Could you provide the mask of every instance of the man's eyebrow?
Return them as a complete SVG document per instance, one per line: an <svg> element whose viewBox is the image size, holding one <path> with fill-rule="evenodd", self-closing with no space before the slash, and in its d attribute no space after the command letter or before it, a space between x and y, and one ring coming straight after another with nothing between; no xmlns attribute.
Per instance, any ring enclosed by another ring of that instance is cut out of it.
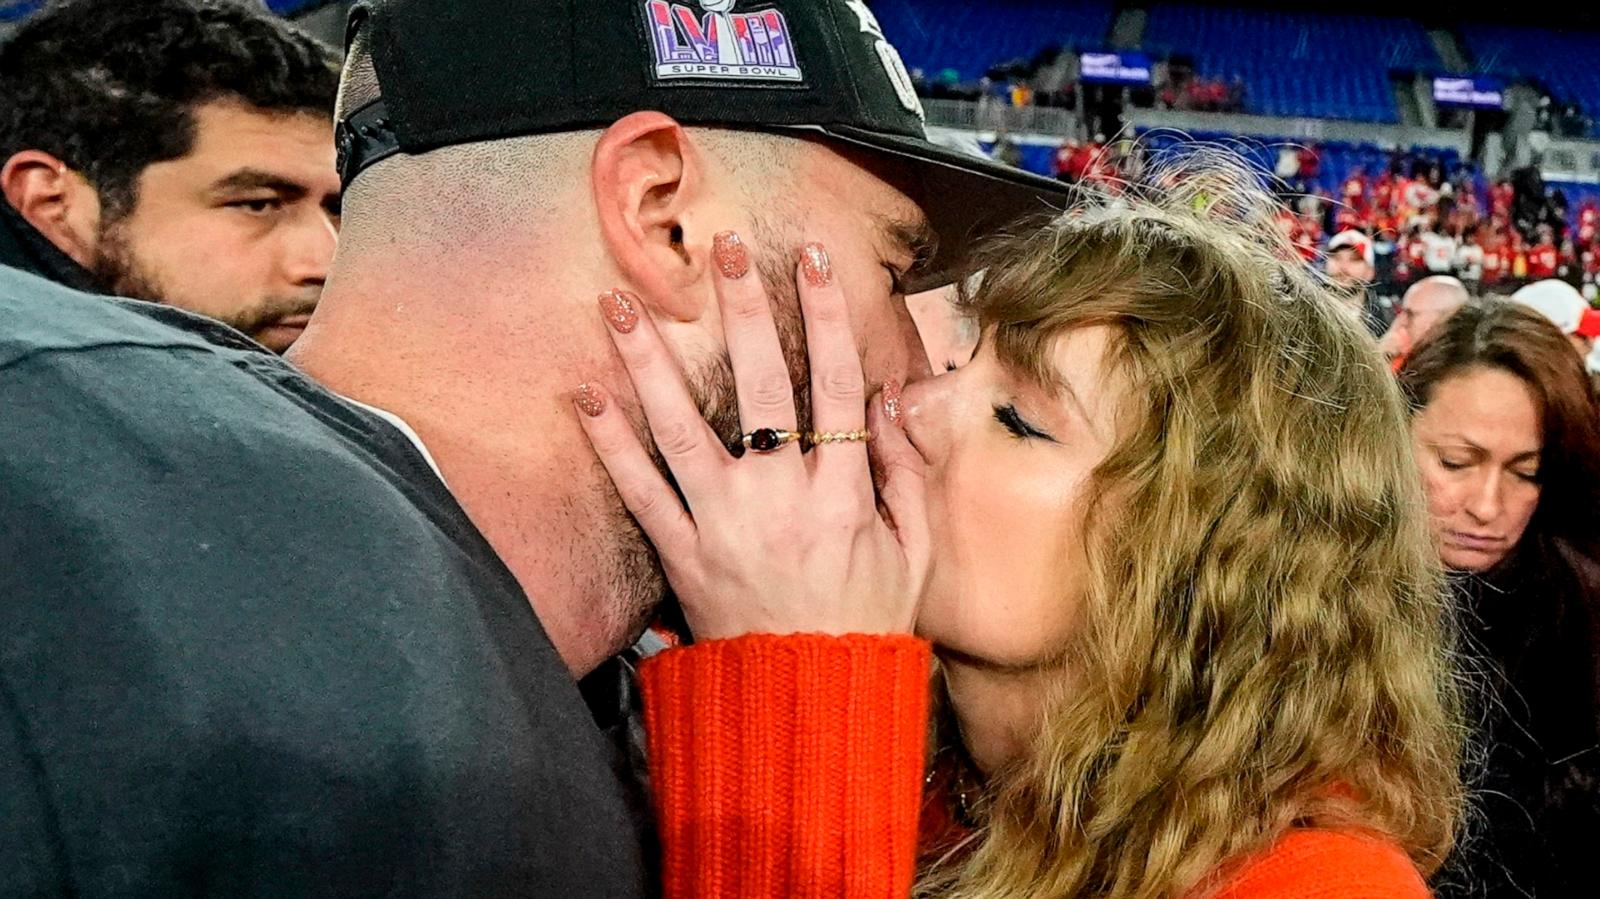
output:
<svg viewBox="0 0 1600 899"><path fill-rule="evenodd" d="M219 191L238 190L272 190L291 198L297 198L310 194L310 188L306 185L280 175L256 169L240 169L214 182L211 189Z"/></svg>
<svg viewBox="0 0 1600 899"><path fill-rule="evenodd" d="M911 221L886 217L879 217L879 226L882 233L889 242L891 247L902 250L911 256L911 261L906 273L912 273L920 270L933 260L938 248L938 236L926 219Z"/></svg>

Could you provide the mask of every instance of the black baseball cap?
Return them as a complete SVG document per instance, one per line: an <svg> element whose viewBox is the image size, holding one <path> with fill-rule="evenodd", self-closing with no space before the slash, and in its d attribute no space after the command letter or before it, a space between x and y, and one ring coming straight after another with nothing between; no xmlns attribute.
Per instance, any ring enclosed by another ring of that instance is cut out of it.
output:
<svg viewBox="0 0 1600 899"><path fill-rule="evenodd" d="M658 110L684 124L810 134L901 159L921 182L918 201L941 239L937 257L910 290L943 286L955 277L961 249L972 241L1028 217L1058 211L1066 202L1066 185L930 142L910 76L863 0L358 0L351 10L347 38L364 33L377 76L381 98L350 113L338 126L339 169L346 186L368 166L396 153L415 154L450 145L553 132L602 128L637 110Z"/></svg>

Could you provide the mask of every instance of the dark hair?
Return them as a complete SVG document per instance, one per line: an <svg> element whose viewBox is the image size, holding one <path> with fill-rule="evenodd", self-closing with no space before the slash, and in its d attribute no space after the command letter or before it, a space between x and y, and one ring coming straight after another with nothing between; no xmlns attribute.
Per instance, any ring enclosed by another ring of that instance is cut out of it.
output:
<svg viewBox="0 0 1600 899"><path fill-rule="evenodd" d="M1413 411L1424 407L1439 383L1473 368L1497 368L1526 382L1536 398L1543 434L1538 477L1544 488L1526 536L1560 539L1593 554L1600 548L1600 421L1593 386L1574 347L1553 323L1533 310L1502 300L1473 300L1462 307L1431 331L1410 354L1398 378Z"/></svg>
<svg viewBox="0 0 1600 899"><path fill-rule="evenodd" d="M185 156L196 141L195 108L210 101L234 99L267 112L309 112L331 118L339 78L336 52L257 6L240 0L59 0L24 23L0 49L0 161L30 148L49 153L84 175L97 190L109 220L133 210L138 177L148 165Z"/></svg>

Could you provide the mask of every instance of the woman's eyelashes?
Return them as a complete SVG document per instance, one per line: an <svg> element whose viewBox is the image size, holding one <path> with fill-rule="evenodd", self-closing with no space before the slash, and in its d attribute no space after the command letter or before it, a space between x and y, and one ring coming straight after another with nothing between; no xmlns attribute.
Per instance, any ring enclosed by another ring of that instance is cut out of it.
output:
<svg viewBox="0 0 1600 899"><path fill-rule="evenodd" d="M1009 431L1013 437L1020 439L1036 439L1057 442L1050 434L1033 425L1021 416L1014 405L1008 403L994 405L994 419Z"/></svg>

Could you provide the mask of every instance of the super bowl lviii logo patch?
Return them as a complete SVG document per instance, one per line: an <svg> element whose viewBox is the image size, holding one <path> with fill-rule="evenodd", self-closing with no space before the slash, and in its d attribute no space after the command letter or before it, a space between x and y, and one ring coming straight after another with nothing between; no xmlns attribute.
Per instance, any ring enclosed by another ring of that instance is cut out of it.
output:
<svg viewBox="0 0 1600 899"><path fill-rule="evenodd" d="M646 13L651 36L655 73L658 79L709 79L796 82L803 80L787 21L781 12L773 9L734 13L738 0L696 0L692 3L646 0Z"/></svg>

